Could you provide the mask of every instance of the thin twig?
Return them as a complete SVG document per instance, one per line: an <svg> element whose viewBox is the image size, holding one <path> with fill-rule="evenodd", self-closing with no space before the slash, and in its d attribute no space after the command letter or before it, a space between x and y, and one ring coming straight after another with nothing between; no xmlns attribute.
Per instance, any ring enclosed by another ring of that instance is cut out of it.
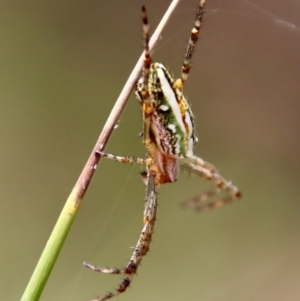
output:
<svg viewBox="0 0 300 301"><path fill-rule="evenodd" d="M67 200L47 243L38 263L34 271L23 295L20 301L37 301L40 297L61 249L67 235L84 196L90 183L100 159L100 155L96 153L103 150L117 122L122 111L139 76L143 65L143 54L138 61L127 81L108 118L92 152L73 189ZM150 40L149 47L151 51L159 38L163 29L180 0L173 0L161 21Z"/></svg>

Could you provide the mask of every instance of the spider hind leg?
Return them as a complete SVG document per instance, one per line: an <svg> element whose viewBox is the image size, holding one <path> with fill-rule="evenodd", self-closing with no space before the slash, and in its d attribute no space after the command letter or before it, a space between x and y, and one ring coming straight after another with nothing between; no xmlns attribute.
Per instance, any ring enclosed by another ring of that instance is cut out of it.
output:
<svg viewBox="0 0 300 301"><path fill-rule="evenodd" d="M195 22L190 34L190 36L187 47L183 62L182 69L181 78L177 80L175 84L178 89L182 90L185 82L187 80L191 67L191 59L195 49L196 44L198 40L201 24L202 26L202 19L204 12L205 0L200 0L198 6L198 8Z"/></svg>

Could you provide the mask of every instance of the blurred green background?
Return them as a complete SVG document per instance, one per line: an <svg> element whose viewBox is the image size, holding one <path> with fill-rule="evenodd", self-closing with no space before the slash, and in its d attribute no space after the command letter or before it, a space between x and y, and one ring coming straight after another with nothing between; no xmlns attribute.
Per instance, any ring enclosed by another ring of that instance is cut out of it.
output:
<svg viewBox="0 0 300 301"><path fill-rule="evenodd" d="M119 300L165 300L246 301L250 300L295 301L300 299L300 234L299 130L300 96L300 1L242 0L208 0L201 35L193 61L191 75L185 87L185 92L196 116L197 133L199 141L194 152L217 166L222 174L241 188L244 198L218 210L201 214L179 208L179 203L211 187L197 178L182 173L178 182L161 187L159 196L160 202L156 230L150 252L143 262L131 287ZM0 67L1 207L1 263L0 292L1 300L19 300L67 197L84 165L118 95L142 50L142 35L140 15L141 3L147 6L153 30L170 3L166 0L156 1L23 1L2 1L0 16ZM41 300L89 300L113 289L120 282L120 277L95 273L82 267L82 261L104 266L121 267L126 265L141 230L145 190L139 175L141 167L102 160L43 294ZM178 77L190 29L193 23L197 0L181 1L153 55L155 60L163 62ZM132 96L105 150L114 154L143 156L145 151L138 135L142 128L141 112L136 99Z"/></svg>

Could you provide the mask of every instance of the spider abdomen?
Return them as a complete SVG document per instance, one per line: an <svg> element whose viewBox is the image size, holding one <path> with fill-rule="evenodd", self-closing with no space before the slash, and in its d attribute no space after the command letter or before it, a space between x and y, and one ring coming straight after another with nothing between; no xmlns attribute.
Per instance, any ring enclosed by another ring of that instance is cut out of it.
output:
<svg viewBox="0 0 300 301"><path fill-rule="evenodd" d="M153 63L150 68L148 87L153 111L151 118L151 135L155 141L153 141L164 154L173 158L188 157L193 156L193 146L197 139L195 135L194 124L194 118L191 110L181 90L177 88L173 79L165 67L159 63Z"/></svg>

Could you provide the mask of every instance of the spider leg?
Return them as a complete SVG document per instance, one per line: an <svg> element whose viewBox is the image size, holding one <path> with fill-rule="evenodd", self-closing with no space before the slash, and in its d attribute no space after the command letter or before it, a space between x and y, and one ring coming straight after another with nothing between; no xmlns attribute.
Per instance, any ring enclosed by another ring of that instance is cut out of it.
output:
<svg viewBox="0 0 300 301"><path fill-rule="evenodd" d="M197 166L199 166L207 170L211 173L215 173L216 169L211 163L205 161L199 157L193 155L189 157L181 159L183 161L185 161L193 163Z"/></svg>
<svg viewBox="0 0 300 301"><path fill-rule="evenodd" d="M183 63L182 70L181 78L177 80L175 84L178 89L183 90L183 86L188 77L191 67L191 59L199 36L200 28L202 23L203 11L204 13L205 0L200 0L199 3L196 18L194 25L194 27L192 28L188 44Z"/></svg>
<svg viewBox="0 0 300 301"><path fill-rule="evenodd" d="M126 291L130 284L143 258L147 253L149 249L156 219L157 205L157 194L155 188L155 177L150 173L148 173L147 194L144 212L144 226L133 253L126 267L122 269L114 269L98 267L85 262L84 261L84 266L95 271L108 274L112 274L125 275L125 277L117 289L101 297L97 298L91 301L102 301L107 300L122 293Z"/></svg>
<svg viewBox="0 0 300 301"><path fill-rule="evenodd" d="M195 207L196 212L203 211L211 209L217 208L230 202L236 199L241 197L241 193L239 189L230 182L228 181L217 172L216 171L212 171L202 166L200 166L194 163L186 163L186 162L181 165L181 169L188 171L189 173L193 173L207 180L215 182L216 186L215 188L199 196L193 198L182 203L182 207ZM202 204L210 198L222 192L226 192L228 194L227 196L213 201L207 204Z"/></svg>
<svg viewBox="0 0 300 301"><path fill-rule="evenodd" d="M147 14L145 6L142 6L142 16L143 28L144 48L144 52L145 52L143 68L142 73L143 81L142 86L143 84L142 91L142 97L143 103L148 103L150 102L150 98L148 90L148 85L150 69L151 64L152 60L150 55L149 46L149 26Z"/></svg>
<svg viewBox="0 0 300 301"><path fill-rule="evenodd" d="M97 154L101 155L103 157L123 163L137 163L139 164L148 166L152 164L152 158L142 158L130 156L119 156L107 153L101 151L97 151Z"/></svg>

